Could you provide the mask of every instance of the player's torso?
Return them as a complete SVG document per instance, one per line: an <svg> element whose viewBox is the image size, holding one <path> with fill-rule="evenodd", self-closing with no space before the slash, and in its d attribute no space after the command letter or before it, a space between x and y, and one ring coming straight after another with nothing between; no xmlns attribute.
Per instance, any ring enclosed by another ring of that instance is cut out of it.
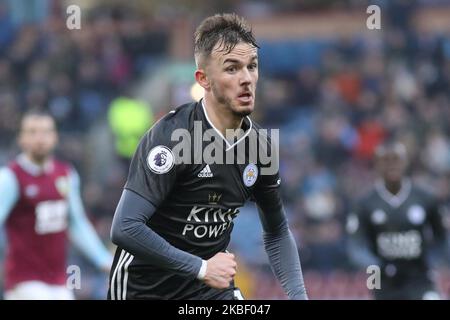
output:
<svg viewBox="0 0 450 320"><path fill-rule="evenodd" d="M180 173L177 177L175 185L168 196L151 219L148 224L176 247L190 252L204 258L209 258L217 252L225 250L229 242L234 219L238 216L239 210L249 198L258 182L260 171L258 160L251 146L255 147L257 133L250 118L244 118L243 129L240 136L235 138L234 143L228 141L215 130L205 115L205 111L200 103L190 109L185 109L177 115L182 121L184 127L190 130L184 134L189 137L188 143L174 145L172 149L175 158L180 159L188 154L182 161ZM151 160L158 158L158 154L152 155ZM150 163L153 168L157 170L156 163ZM182 153L180 146L185 148Z"/></svg>
<svg viewBox="0 0 450 320"><path fill-rule="evenodd" d="M224 250L229 243L229 236L233 227L233 220L239 215L239 210L250 197L258 177L258 166L252 163L236 164L211 164L204 163L187 166L170 195L148 224L171 240L180 248L207 258L219 250Z"/></svg>
<svg viewBox="0 0 450 320"><path fill-rule="evenodd" d="M429 222L427 202L422 193L417 190L412 188L402 201L388 201L377 192L374 192L368 200L367 204L368 223L369 221L372 241L376 251L384 260L404 262L423 259L426 248L426 242L425 231Z"/></svg>
<svg viewBox="0 0 450 320"><path fill-rule="evenodd" d="M8 220L7 225L13 229L21 227L26 229L33 235L46 235L60 232L66 230L68 219L68 205L67 196L69 185L69 168L63 164L55 162L54 169L50 172L37 175L33 175L27 172L18 165L13 165L14 172L19 183L20 193L19 199Z"/></svg>
<svg viewBox="0 0 450 320"><path fill-rule="evenodd" d="M20 194L17 202L6 222L6 230L9 244L7 256L7 272L13 280L17 277L17 281L28 278L42 278L51 282L59 283L65 270L66 248L66 231L68 224L68 204L67 197L69 186L69 166L54 160L52 170L39 174L32 174L18 163L12 163L10 167L14 173L19 185Z"/></svg>

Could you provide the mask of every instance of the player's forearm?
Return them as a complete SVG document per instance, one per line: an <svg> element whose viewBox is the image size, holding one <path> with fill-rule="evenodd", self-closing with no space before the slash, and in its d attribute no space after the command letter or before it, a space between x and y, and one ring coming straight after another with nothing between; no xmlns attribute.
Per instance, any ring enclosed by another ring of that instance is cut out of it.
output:
<svg viewBox="0 0 450 320"><path fill-rule="evenodd" d="M125 190L119 202L114 218L111 231L111 238L114 243L139 258L147 261L151 264L158 267L171 270L183 275L188 276L197 277L202 265L202 259L198 257L176 248L169 243L145 224L157 209L151 203L142 197L131 191Z"/></svg>
<svg viewBox="0 0 450 320"><path fill-rule="evenodd" d="M70 174L70 185L68 198L70 219L69 232L69 236L74 245L100 269L109 269L112 261L112 257L109 251L103 244L93 227L86 216L80 193L80 180L78 175L74 169Z"/></svg>
<svg viewBox="0 0 450 320"><path fill-rule="evenodd" d="M436 260L438 265L441 264L448 265L450 262L450 236L445 226L445 208L438 200L433 200L435 204L432 207L430 211L430 222L433 235L433 240L431 246L432 251L436 252L436 259L431 260Z"/></svg>
<svg viewBox="0 0 450 320"><path fill-rule="evenodd" d="M255 194L257 197L258 210L264 232L264 244L273 271L290 299L302 300L307 299L307 296L302 273L299 255L295 241L289 229L279 193L278 188L272 188L262 193Z"/></svg>
<svg viewBox="0 0 450 320"><path fill-rule="evenodd" d="M89 258L98 268L102 269L106 269L110 267L112 262L112 257L110 253L107 249L103 244L100 239L97 235L94 228L89 222L86 217L81 217L77 220L72 222L69 231L69 235L71 240L77 248Z"/></svg>
<svg viewBox="0 0 450 320"><path fill-rule="evenodd" d="M297 300L303 300L307 299L307 295L304 283L299 255L295 241L287 225L284 229L276 233L264 233L264 244L273 271L279 280L286 293L287 293L290 299Z"/></svg>

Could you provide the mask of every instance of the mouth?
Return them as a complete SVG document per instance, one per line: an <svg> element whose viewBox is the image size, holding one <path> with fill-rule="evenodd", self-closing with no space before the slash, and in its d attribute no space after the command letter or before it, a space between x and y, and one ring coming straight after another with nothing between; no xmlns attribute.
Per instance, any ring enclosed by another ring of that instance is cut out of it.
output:
<svg viewBox="0 0 450 320"><path fill-rule="evenodd" d="M389 177L393 177L396 178L400 176L401 176L401 171L397 169L388 169L387 171L386 169L386 173Z"/></svg>
<svg viewBox="0 0 450 320"><path fill-rule="evenodd" d="M251 102L253 98L253 96L251 92L243 92L237 97L240 102L247 104Z"/></svg>

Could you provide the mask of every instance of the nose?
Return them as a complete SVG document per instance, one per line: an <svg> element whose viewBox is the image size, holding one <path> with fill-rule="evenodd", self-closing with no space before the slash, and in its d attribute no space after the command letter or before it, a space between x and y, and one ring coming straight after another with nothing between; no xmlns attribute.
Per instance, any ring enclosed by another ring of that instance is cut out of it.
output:
<svg viewBox="0 0 450 320"><path fill-rule="evenodd" d="M240 85L244 85L243 86L251 84L252 79L251 76L250 71L246 68L244 68L241 74L240 83Z"/></svg>

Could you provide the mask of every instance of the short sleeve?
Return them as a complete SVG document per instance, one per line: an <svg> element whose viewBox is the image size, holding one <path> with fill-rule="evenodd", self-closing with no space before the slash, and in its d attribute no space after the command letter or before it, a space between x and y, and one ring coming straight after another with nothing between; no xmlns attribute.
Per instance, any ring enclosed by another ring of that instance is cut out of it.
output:
<svg viewBox="0 0 450 320"><path fill-rule="evenodd" d="M279 147L276 141L272 141L271 137L266 133L259 131L258 134L258 146L259 158L265 158L264 161L260 161L258 164L259 169L257 182L256 182L253 196L257 199L262 197L264 194L274 192L279 192L281 181L279 173Z"/></svg>
<svg viewBox="0 0 450 320"><path fill-rule="evenodd" d="M366 213L365 215L366 210L364 206L363 200L359 199L356 203L352 204L351 211L347 216L346 225L346 231L348 235L353 236L360 236L364 238L368 236L368 228L366 220Z"/></svg>
<svg viewBox="0 0 450 320"><path fill-rule="evenodd" d="M280 186L281 182L279 174L278 161L278 157L272 157L271 160L277 162L263 165L259 162L259 171L258 178L252 193L252 198L256 203L259 209L265 231L272 231L277 230L282 226L284 226L286 222L280 190ZM270 140L263 141L271 148L271 144ZM278 152L277 148L274 149Z"/></svg>
<svg viewBox="0 0 450 320"><path fill-rule="evenodd" d="M157 207L165 200L172 190L176 182L178 172L180 169L181 165L177 165L172 150L173 143L170 139L172 130L163 119L145 134L140 142L131 162L128 176L125 188L130 190L140 195L148 200Z"/></svg>

